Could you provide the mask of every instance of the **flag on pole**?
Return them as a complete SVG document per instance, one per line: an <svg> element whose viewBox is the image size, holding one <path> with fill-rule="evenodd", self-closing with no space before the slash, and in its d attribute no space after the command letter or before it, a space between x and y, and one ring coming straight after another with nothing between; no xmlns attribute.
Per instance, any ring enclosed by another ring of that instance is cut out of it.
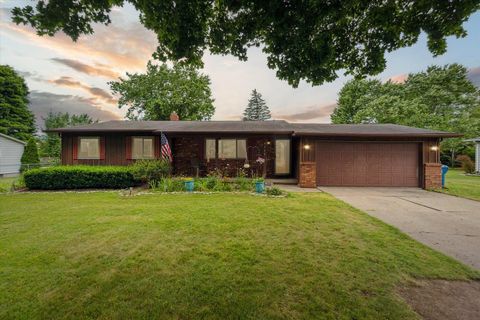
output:
<svg viewBox="0 0 480 320"><path fill-rule="evenodd" d="M171 162L173 161L172 153L169 145L168 140L164 134L162 132L161 135L161 150L162 158L167 159Z"/></svg>

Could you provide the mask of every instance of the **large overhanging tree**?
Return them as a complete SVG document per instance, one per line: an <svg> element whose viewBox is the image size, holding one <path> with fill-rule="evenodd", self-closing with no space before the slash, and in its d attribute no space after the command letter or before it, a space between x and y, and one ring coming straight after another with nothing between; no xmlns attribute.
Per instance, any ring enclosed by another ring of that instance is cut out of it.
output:
<svg viewBox="0 0 480 320"><path fill-rule="evenodd" d="M428 39L428 48L435 56L446 52L446 36L464 37L466 33L462 25L470 15L480 8L480 0L410 0L379 0L375 1L357 0L345 1L336 0L329 1L203 0L50 0L38 2L35 7L29 6L12 9L14 22L28 24L34 27L40 35L52 35L61 30L75 40L82 34L90 34L94 32L92 24L97 23L108 25L111 21L109 16L112 8L129 2L139 11L141 23L156 33L159 44L154 56L162 61L183 61L201 67L203 54L207 49L214 54L231 54L242 60L247 60L247 48L260 45L266 53L269 67L276 70L277 76L295 86L303 79L315 85L336 79L340 70L357 76L376 75L385 69L385 53L416 43L421 32L425 32Z"/></svg>
<svg viewBox="0 0 480 320"><path fill-rule="evenodd" d="M375 79L369 80L360 79L347 82L339 93L338 104L331 117L333 123L390 123L462 133L467 137L476 137L480 135L480 90L468 80L466 67L456 64L444 66L431 66L425 72L411 73L404 83L381 82ZM442 141L442 151L448 151L453 160L456 154L467 147L463 138L455 138Z"/></svg>
<svg viewBox="0 0 480 320"><path fill-rule="evenodd" d="M128 107L127 118L133 120L169 120L172 112L176 112L181 120L209 120L215 111L211 94L209 77L200 73L192 67L181 64L175 64L171 68L165 64L155 65L150 62L147 65L147 71L143 74L134 73L134 74L127 73L126 78L121 78L117 81L109 82L112 92L120 97L118 102L119 108Z"/></svg>

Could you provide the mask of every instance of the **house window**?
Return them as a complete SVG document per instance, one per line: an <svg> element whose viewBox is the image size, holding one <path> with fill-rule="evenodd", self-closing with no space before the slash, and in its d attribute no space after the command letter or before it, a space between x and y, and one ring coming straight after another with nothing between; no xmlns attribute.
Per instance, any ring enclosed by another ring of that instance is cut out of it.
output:
<svg viewBox="0 0 480 320"><path fill-rule="evenodd" d="M206 139L205 150L205 156L207 161L209 161L211 159L215 159L216 157L216 140L214 139Z"/></svg>
<svg viewBox="0 0 480 320"><path fill-rule="evenodd" d="M217 152L217 144L218 146L218 159L247 159L247 152L246 139L234 139L226 138L224 139L206 139L206 158L207 160L216 158Z"/></svg>
<svg viewBox="0 0 480 320"><path fill-rule="evenodd" d="M154 157L154 138L149 136L147 137L133 137L132 140L132 158L135 159L153 159Z"/></svg>
<svg viewBox="0 0 480 320"><path fill-rule="evenodd" d="M279 175L286 174L290 173L290 139L277 139L275 142L275 174Z"/></svg>
<svg viewBox="0 0 480 320"><path fill-rule="evenodd" d="M100 138L98 137L80 137L79 142L78 159L100 159Z"/></svg>

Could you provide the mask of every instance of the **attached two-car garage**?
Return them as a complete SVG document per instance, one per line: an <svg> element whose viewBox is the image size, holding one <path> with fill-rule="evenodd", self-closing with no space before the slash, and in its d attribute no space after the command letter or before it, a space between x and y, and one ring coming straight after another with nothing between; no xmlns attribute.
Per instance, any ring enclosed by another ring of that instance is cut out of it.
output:
<svg viewBox="0 0 480 320"><path fill-rule="evenodd" d="M420 153L421 147L419 143L399 142L359 142L317 141L315 150L316 166L316 181L318 186L387 186L410 187L417 187L421 185L420 176Z"/></svg>

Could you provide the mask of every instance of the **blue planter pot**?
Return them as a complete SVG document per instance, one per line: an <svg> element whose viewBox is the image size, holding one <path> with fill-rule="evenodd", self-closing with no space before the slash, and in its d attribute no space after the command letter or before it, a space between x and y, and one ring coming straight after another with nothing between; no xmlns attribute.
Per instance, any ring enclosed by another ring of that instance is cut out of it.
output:
<svg viewBox="0 0 480 320"><path fill-rule="evenodd" d="M265 189L265 183L263 182L255 182L255 188L257 193L263 193Z"/></svg>
<svg viewBox="0 0 480 320"><path fill-rule="evenodd" d="M194 182L193 180L191 181L185 181L185 188L187 192L192 192L194 189Z"/></svg>

